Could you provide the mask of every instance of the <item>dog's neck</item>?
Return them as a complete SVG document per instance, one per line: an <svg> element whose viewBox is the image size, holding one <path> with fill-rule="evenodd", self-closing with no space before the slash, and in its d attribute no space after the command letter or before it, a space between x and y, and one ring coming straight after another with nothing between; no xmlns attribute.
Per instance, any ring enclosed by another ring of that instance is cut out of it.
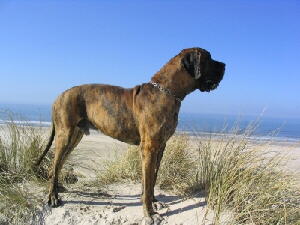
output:
<svg viewBox="0 0 300 225"><path fill-rule="evenodd" d="M195 80L181 65L181 63L180 63L175 60L171 61L161 68L161 70L156 73L151 79L153 82L157 83L161 86L166 89L169 89L174 95L183 100L185 96L192 92L196 89L196 85Z"/></svg>

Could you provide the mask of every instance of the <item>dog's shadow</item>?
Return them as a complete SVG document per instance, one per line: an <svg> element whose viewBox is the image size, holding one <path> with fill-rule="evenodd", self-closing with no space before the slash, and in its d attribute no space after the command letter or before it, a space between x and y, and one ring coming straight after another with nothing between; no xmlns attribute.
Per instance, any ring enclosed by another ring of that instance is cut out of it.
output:
<svg viewBox="0 0 300 225"><path fill-rule="evenodd" d="M139 201L140 197L140 195L111 195L104 192L94 192L74 191L66 191L66 193L71 194L75 194L76 196L80 196L86 198L93 199L91 200L68 200L62 201L62 205L78 204L82 205L93 206L123 206L128 207L133 206L137 206L141 205L141 202ZM121 201L124 200L130 200L133 202L126 202L122 203L118 202L114 202L112 201L116 199Z"/></svg>
<svg viewBox="0 0 300 225"><path fill-rule="evenodd" d="M119 195L121 194L111 195L104 192L96 191L95 192L91 191L77 191L71 190L73 191L66 191L66 193L78 196L85 198L89 198L89 200L63 200L61 205L69 205L102 206L109 206L125 208L126 207L133 207L142 206L141 199L141 195L138 194L134 195ZM165 195L161 194L157 196L156 195L156 199L166 207L170 208L185 201L187 199L182 197L174 195ZM193 209L202 207L206 205L206 201L195 201L195 203L189 204L182 207L177 207L173 210L170 209L160 215L164 216L169 216L177 214L183 212L193 210ZM198 195L194 197L204 197L203 193Z"/></svg>

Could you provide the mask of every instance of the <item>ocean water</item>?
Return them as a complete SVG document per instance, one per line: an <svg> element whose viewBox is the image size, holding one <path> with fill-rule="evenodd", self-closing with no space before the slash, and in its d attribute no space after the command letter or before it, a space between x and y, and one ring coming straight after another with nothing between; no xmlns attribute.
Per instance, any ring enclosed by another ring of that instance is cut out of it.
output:
<svg viewBox="0 0 300 225"><path fill-rule="evenodd" d="M226 132L230 133L237 124L241 133L250 126L248 125L257 121L256 126L257 126L253 134L256 137L262 139L274 138L290 141L300 141L300 119L280 118L272 118L261 116L262 117L248 116L229 115L211 114L205 114L185 113L183 112L179 114L179 120L177 128L178 131L192 132L215 133ZM31 125L51 126L51 105L41 105L19 104L0 104L0 124L10 119L8 115L12 113L14 120L20 123L24 121Z"/></svg>
<svg viewBox="0 0 300 225"><path fill-rule="evenodd" d="M229 133L236 132L236 128L238 128L238 133L242 133L248 130L254 130L252 135L260 139L276 139L284 141L293 141L300 142L300 119L282 118L273 118L261 116L247 116L231 115L209 114L201 114L181 113L179 119L179 123L177 129L184 131L211 133Z"/></svg>
<svg viewBox="0 0 300 225"><path fill-rule="evenodd" d="M29 104L0 104L0 123L2 123L8 120L10 120L10 117L13 117L14 121L27 121L31 124L38 124L40 123L45 125L50 124L51 118L51 105L43 104L45 105L39 104L41 105Z"/></svg>

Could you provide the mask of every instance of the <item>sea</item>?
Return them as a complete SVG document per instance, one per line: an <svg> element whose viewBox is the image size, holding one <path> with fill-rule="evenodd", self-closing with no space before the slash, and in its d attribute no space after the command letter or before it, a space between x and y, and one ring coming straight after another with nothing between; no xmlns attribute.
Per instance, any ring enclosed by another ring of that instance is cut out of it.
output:
<svg viewBox="0 0 300 225"><path fill-rule="evenodd" d="M212 114L190 113L180 112L177 131L182 132L186 132L192 134L202 134L206 135L230 133L243 133L246 131L252 130L251 135L255 138L263 140L266 139L275 139L282 141L300 142L300 118L280 118L266 117L263 115L252 116L246 115L232 115ZM12 119L17 123L33 126L51 126L51 105L43 104L0 104L0 125L6 123Z"/></svg>

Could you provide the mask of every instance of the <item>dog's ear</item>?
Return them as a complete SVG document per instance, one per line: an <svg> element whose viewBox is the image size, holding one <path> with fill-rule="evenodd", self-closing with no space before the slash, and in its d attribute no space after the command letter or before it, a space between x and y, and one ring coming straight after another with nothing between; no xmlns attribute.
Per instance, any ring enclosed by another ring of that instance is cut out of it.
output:
<svg viewBox="0 0 300 225"><path fill-rule="evenodd" d="M188 73L196 79L199 79L201 76L201 70L200 65L201 57L201 53L197 51L193 52L190 52L185 55L182 60L184 67L188 72Z"/></svg>

